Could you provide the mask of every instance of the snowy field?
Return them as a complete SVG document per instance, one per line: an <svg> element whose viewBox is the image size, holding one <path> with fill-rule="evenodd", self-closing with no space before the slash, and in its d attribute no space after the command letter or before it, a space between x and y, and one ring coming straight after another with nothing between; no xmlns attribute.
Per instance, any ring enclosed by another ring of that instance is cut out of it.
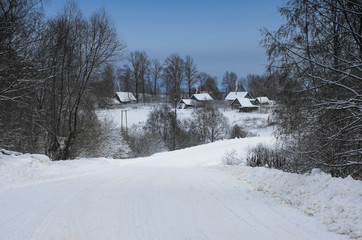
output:
<svg viewBox="0 0 362 240"><path fill-rule="evenodd" d="M312 239L362 239L362 182L348 178L344 179L334 178L315 169L312 173L301 175L287 173L277 170L262 168L253 168L245 166L245 156L249 148L261 143L271 145L275 143L274 137L270 136L271 130L262 126L269 119L267 114L241 114L231 111L224 111L231 123L253 122L259 124L252 126L256 136L242 139L225 140L170 152L159 153L149 157L132 159L85 159L51 162L46 156L0 151L0 177L0 239L177 239ZM129 115L130 123L144 122L147 117L147 108L130 109ZM237 166L226 166L223 159L232 152L241 163ZM98 113L104 117L117 116L120 110L105 110ZM190 111L182 110L179 117L190 117Z"/></svg>
<svg viewBox="0 0 362 240"><path fill-rule="evenodd" d="M270 113L249 112L251 113L241 113L236 110L229 109L219 109L229 121L230 126L237 124L248 130L252 134L258 136L271 136L273 131L272 127L267 127L268 117L269 119ZM100 119L105 120L111 121L121 128L121 114L122 110L127 110L127 122L128 126L136 125L145 124L149 113L159 105L149 104L145 105L139 104L141 105L130 104L121 109L114 109L98 110L97 114ZM179 120L191 118L192 116L193 109L177 109L177 116ZM123 120L125 125L125 116Z"/></svg>

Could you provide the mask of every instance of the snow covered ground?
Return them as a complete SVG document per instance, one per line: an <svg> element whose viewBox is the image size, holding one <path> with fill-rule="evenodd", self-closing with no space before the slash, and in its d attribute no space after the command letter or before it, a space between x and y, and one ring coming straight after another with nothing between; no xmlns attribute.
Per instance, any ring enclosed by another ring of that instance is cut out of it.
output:
<svg viewBox="0 0 362 240"><path fill-rule="evenodd" d="M239 113L235 111L226 110L222 111L232 124L240 124L256 136L242 139L225 140L171 152L159 153L149 157L132 159L82 159L52 162L46 156L35 154L21 154L10 152L0 153L0 239L257 239L362 239L362 182L348 178L344 179L333 178L316 170L309 174L299 175L266 168L253 168L245 166L245 159L248 149L261 143L271 145L275 143L275 138L271 136L272 128L266 127L269 115L262 113ZM145 123L151 105L128 109L128 125ZM120 110L99 110L98 115L101 119L112 118L116 123L120 124ZM228 167L224 164L226 156L232 156L241 165ZM192 110L187 109L177 111L180 118L190 118Z"/></svg>
<svg viewBox="0 0 362 240"><path fill-rule="evenodd" d="M260 143L273 144L274 137L253 137L242 139L225 140L172 152L159 153L149 157L124 160L100 159L82 159L71 161L50 162L42 155L0 155L0 227L0 239L346 239L351 238L362 239L361 229L362 183L351 179L333 179L316 171L309 175L290 174L275 170L242 166L226 166L222 164L224 156L230 151L235 150L237 157L244 158L247 149Z"/></svg>
<svg viewBox="0 0 362 240"><path fill-rule="evenodd" d="M268 119L270 115L270 111L266 113L265 109L262 113L257 112L241 113L236 110L229 109L219 109L225 116L229 121L230 126L237 124L248 130L252 135L259 136L271 136L273 130L271 126L267 126ZM115 123L118 127L121 127L121 114L122 110L127 110L127 122L128 126L136 125L145 124L149 113L159 105L151 104L144 105L140 104L140 105L131 104L126 106L122 109L112 109L98 110L97 113L98 117L102 120L106 119L111 121ZM193 109L177 109L177 116L179 120L191 118L192 116ZM125 116L123 120L125 125Z"/></svg>
<svg viewBox="0 0 362 240"><path fill-rule="evenodd" d="M253 190L261 193L262 197L267 196L269 201L279 204L292 206L307 215L313 217L327 226L330 231L340 234L346 235L353 239L362 239L362 182L354 180L349 177L345 179L337 178L333 178L329 175L321 172L316 168L309 174L302 175L298 174L286 173L279 170L260 168L252 168L244 166L234 166L230 167L221 167L227 171L244 183L251 185Z"/></svg>

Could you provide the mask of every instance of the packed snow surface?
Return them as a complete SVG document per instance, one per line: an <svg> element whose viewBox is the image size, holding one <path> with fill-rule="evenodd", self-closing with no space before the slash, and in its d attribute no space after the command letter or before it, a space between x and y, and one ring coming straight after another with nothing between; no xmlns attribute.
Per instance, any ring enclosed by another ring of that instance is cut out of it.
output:
<svg viewBox="0 0 362 240"><path fill-rule="evenodd" d="M362 239L361 205L362 187L361 182L350 179L333 179L317 170L308 175L298 175L262 168L252 168L244 166L223 166L223 160L229 152L243 161L247 149L260 143L273 144L274 137L251 137L251 138L227 140L176 151L156 154L150 157L125 160L99 159L81 159L70 161L51 162L46 157L39 155L0 154L0 239L279 239L324 239L328 240L353 238Z"/></svg>

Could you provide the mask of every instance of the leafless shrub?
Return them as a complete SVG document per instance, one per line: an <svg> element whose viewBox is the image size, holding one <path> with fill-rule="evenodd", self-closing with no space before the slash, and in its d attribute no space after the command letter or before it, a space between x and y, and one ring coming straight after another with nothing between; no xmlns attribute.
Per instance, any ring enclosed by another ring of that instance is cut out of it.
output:
<svg viewBox="0 0 362 240"><path fill-rule="evenodd" d="M270 168L283 169L286 163L286 160L280 152L276 150L261 144L249 150L246 160L247 165L253 167L257 167L262 166Z"/></svg>
<svg viewBox="0 0 362 240"><path fill-rule="evenodd" d="M231 150L226 152L224 155L222 162L227 165L239 165L243 163L242 157L241 159L237 154L235 149L233 149Z"/></svg>
<svg viewBox="0 0 362 240"><path fill-rule="evenodd" d="M128 131L123 133L123 135L131 150L131 153L132 157L142 157L151 155L158 152L166 151L168 150L164 142L160 136L160 135L149 132L142 128L134 126L135 127L131 127Z"/></svg>

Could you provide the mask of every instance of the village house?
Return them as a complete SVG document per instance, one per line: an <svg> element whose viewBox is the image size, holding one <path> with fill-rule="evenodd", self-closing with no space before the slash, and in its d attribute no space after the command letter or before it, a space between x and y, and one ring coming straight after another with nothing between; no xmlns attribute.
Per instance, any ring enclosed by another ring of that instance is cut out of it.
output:
<svg viewBox="0 0 362 240"><path fill-rule="evenodd" d="M199 94L193 94L191 97L192 100L199 102L204 102L211 101L214 99L207 93L201 93Z"/></svg>
<svg viewBox="0 0 362 240"><path fill-rule="evenodd" d="M231 92L225 97L225 101L226 100L230 103L236 99L237 98L241 98L239 99L245 98L252 99L252 97L250 93L246 92Z"/></svg>
<svg viewBox="0 0 362 240"><path fill-rule="evenodd" d="M132 103L137 101L137 100L131 92L116 92L114 96L114 97L118 102L123 104L128 103Z"/></svg>
<svg viewBox="0 0 362 240"><path fill-rule="evenodd" d="M240 112L248 112L253 111L258 109L258 106L255 105L250 102L251 99L245 98L237 98L231 103L232 109L239 109Z"/></svg>
<svg viewBox="0 0 362 240"><path fill-rule="evenodd" d="M179 109L184 109L191 108L195 107L196 103L195 104L195 100L191 99L182 99L178 102L177 107Z"/></svg>
<svg viewBox="0 0 362 240"><path fill-rule="evenodd" d="M268 97L258 97L256 98L258 102L258 104L264 105L268 105L271 104L271 99L270 101Z"/></svg>

